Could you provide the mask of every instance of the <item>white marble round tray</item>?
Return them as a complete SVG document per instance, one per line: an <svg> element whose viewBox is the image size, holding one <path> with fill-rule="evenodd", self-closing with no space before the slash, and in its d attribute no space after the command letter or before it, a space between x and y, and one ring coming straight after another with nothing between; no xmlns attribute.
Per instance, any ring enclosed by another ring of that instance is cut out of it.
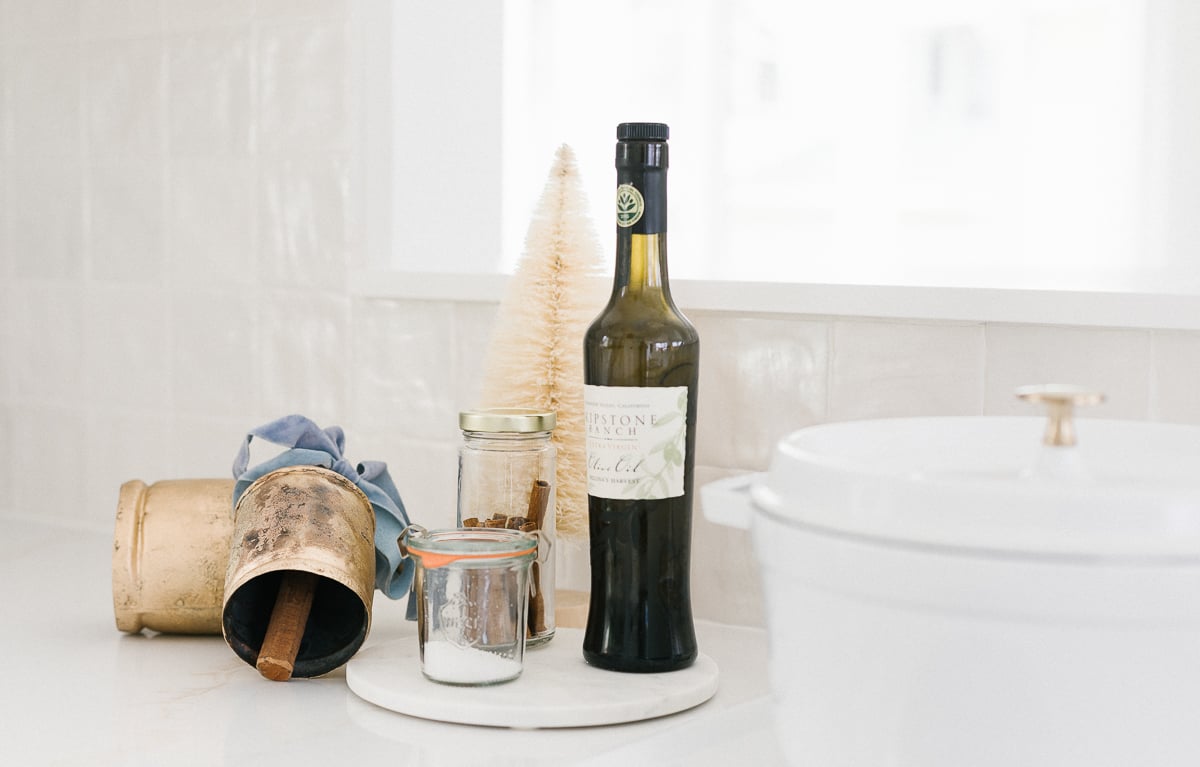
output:
<svg viewBox="0 0 1200 767"><path fill-rule="evenodd" d="M648 719L682 711L707 701L717 690L719 672L715 661L701 653L691 668L659 674L616 673L588 666L582 657L582 629L559 628L548 645L526 651L522 676L512 682L486 687L459 687L432 682L421 674L418 644L415 636L363 649L347 664L346 680L354 694L380 707L415 717L464 724L524 728L556 728L616 724Z"/></svg>

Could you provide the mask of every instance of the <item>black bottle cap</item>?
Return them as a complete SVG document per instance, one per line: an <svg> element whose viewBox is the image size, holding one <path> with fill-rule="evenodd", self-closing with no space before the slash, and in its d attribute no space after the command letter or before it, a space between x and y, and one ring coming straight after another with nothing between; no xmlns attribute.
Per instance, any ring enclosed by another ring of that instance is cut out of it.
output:
<svg viewBox="0 0 1200 767"><path fill-rule="evenodd" d="M662 123L622 123L617 126L617 141L633 140L654 141L667 141L669 137L669 127Z"/></svg>

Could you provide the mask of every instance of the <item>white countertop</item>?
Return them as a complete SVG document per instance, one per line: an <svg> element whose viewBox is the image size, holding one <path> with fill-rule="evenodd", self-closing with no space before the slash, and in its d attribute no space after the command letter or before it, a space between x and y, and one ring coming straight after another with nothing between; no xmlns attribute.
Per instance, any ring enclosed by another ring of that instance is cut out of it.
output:
<svg viewBox="0 0 1200 767"><path fill-rule="evenodd" d="M768 719L765 634L762 630L697 622L700 648L721 666L720 688L711 700L690 711L634 724L553 730L520 730L454 725L407 717L364 702L346 687L344 668L320 678L278 683L266 681L233 653L219 636L127 635L115 629L111 598L111 534L75 530L4 518L0 542L0 579L4 608L4 630L0 644L6 667L0 702L0 763L8 765L290 765L343 765L366 759L388 767L456 765L672 765L783 764ZM376 595L371 632L363 648L413 635L416 627L403 619L403 604Z"/></svg>

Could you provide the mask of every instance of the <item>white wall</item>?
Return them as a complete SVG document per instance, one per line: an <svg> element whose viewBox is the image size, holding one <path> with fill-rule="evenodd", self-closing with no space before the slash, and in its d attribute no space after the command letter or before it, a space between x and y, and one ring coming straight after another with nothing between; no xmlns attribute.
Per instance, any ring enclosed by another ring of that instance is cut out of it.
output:
<svg viewBox="0 0 1200 767"><path fill-rule="evenodd" d="M0 476L0 513L107 529L121 481L226 475L245 429L292 411L347 428L350 458L386 460L414 517L429 525L454 520L456 411L474 404L481 353L496 305L467 301L377 299L350 295L346 277L366 264L359 118L349 0L189 2L182 0L0 0ZM1009 390L1027 382L1070 381L1102 387L1111 397L1098 415L1200 423L1200 334L1190 332L700 312L693 314L704 340L699 443L700 481L767 465L773 440L796 428L821 421L889 415L1019 413ZM762 621L756 577L745 536L709 525L697 514L695 582L697 614L737 622Z"/></svg>

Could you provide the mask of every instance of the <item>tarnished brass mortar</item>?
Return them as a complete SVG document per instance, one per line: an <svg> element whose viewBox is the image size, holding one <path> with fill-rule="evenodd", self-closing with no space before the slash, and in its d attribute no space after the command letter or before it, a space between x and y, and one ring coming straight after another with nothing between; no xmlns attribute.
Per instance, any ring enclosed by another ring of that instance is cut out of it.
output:
<svg viewBox="0 0 1200 767"><path fill-rule="evenodd" d="M319 578L292 677L310 677L329 672L349 660L363 643L369 631L375 571L374 514L369 500L358 487L340 474L317 466L289 466L264 475L246 489L234 510L234 528L228 552L221 625L226 642L244 661L254 666L264 639L284 571L308 572Z"/></svg>

